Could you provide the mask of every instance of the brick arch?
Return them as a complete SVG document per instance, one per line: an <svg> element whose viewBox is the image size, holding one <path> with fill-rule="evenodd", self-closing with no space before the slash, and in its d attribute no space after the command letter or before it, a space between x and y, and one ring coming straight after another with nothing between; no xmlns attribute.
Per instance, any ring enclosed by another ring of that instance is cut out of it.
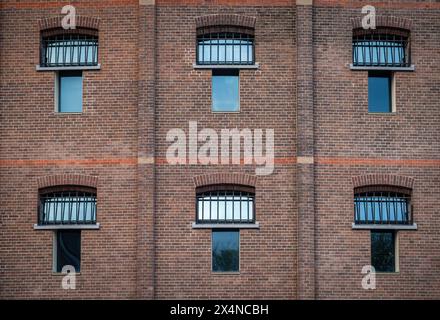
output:
<svg viewBox="0 0 440 320"><path fill-rule="evenodd" d="M193 177L195 187L208 186L206 185L231 184L249 186L255 187L257 181L256 176L245 174L220 173L215 174L202 175Z"/></svg>
<svg viewBox="0 0 440 320"><path fill-rule="evenodd" d="M377 16L376 14L376 27L395 28L403 29L406 30L410 31L412 26L412 21L409 19L400 17L390 16ZM353 29L354 29L362 28L362 17L357 17L359 18L352 18L351 20Z"/></svg>
<svg viewBox="0 0 440 320"><path fill-rule="evenodd" d="M196 18L196 27L201 28L219 26L232 26L255 29L256 17L254 17L232 14L215 14L213 15L209 15L201 16Z"/></svg>
<svg viewBox="0 0 440 320"><path fill-rule="evenodd" d="M69 185L73 185L97 188L98 177L94 176L74 174L62 174L60 175L55 175L45 176L37 178L37 185L39 189L56 186Z"/></svg>
<svg viewBox="0 0 440 320"><path fill-rule="evenodd" d="M370 174L368 175L364 175L360 176L352 177L353 187L356 188L375 185L394 186L407 188L412 190L414 183L414 178L410 177L396 175L384 174Z"/></svg>
<svg viewBox="0 0 440 320"><path fill-rule="evenodd" d="M76 28L90 29L99 30L100 19L96 17L83 16L77 15L76 18ZM61 22L64 16L63 14L59 16L49 17L41 19L38 22L40 31L51 29L61 28Z"/></svg>

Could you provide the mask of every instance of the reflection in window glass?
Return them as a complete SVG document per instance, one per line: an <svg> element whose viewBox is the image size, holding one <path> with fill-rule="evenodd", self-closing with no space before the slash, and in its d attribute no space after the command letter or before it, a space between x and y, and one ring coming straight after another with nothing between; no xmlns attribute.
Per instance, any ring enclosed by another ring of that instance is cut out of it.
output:
<svg viewBox="0 0 440 320"><path fill-rule="evenodd" d="M254 39L253 35L237 33L208 33L210 34L198 35L197 53L197 64L204 64L215 65L218 64L254 64Z"/></svg>
<svg viewBox="0 0 440 320"><path fill-rule="evenodd" d="M369 112L380 112L387 113L392 111L392 77L391 73L387 73L369 72L368 79L368 108Z"/></svg>
<svg viewBox="0 0 440 320"><path fill-rule="evenodd" d="M59 73L59 85L58 100L59 104L58 109L59 112L82 112L82 88L83 84L81 71L64 71Z"/></svg>
<svg viewBox="0 0 440 320"><path fill-rule="evenodd" d="M217 190L213 191L208 191L197 194L197 223L254 223L254 218L253 211L254 193L242 191L232 191Z"/></svg>
<svg viewBox="0 0 440 320"><path fill-rule="evenodd" d="M212 230L212 268L213 272L239 272L239 230Z"/></svg>
<svg viewBox="0 0 440 320"><path fill-rule="evenodd" d="M67 191L48 193L40 195L39 217L38 221L39 225L62 224L92 224L96 223L96 193L77 191L73 190L71 191Z"/></svg>
<svg viewBox="0 0 440 320"><path fill-rule="evenodd" d="M98 65L98 37L96 36L73 34L66 34L62 35L59 35L47 37L43 37L42 41L43 47L42 45L41 65L45 67L55 67L78 66L94 66Z"/></svg>
<svg viewBox="0 0 440 320"><path fill-rule="evenodd" d="M371 231L371 262L377 272L395 272L395 233L392 231Z"/></svg>
<svg viewBox="0 0 440 320"><path fill-rule="evenodd" d="M371 192L356 193L354 201L355 208L355 224L410 224L412 223L409 210L410 202L410 196L406 194L386 191L377 191Z"/></svg>
<svg viewBox="0 0 440 320"><path fill-rule="evenodd" d="M80 230L58 230L56 233L56 265L55 272L62 272L62 268L67 265L73 266L76 272L80 272L81 248L81 234Z"/></svg>
<svg viewBox="0 0 440 320"><path fill-rule="evenodd" d="M239 111L239 74L238 70L213 70L212 79L212 111L217 112L232 112Z"/></svg>

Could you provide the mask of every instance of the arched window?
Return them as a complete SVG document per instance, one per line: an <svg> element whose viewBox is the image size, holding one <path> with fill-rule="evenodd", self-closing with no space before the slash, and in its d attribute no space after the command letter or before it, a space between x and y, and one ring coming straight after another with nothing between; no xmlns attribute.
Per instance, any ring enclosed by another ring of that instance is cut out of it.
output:
<svg viewBox="0 0 440 320"><path fill-rule="evenodd" d="M254 37L254 30L251 28L232 26L213 26L209 27L202 27L197 29L197 65L253 65L255 62Z"/></svg>
<svg viewBox="0 0 440 320"><path fill-rule="evenodd" d="M53 67L98 66L98 31L91 29L83 29L65 30L58 28L56 29L46 30L42 31L41 38L40 63L40 67Z"/></svg>
<svg viewBox="0 0 440 320"><path fill-rule="evenodd" d="M252 187L237 185L214 185L196 188L196 200L197 204L196 208L196 223L229 223L233 224L242 223L255 223L255 189Z"/></svg>
<svg viewBox="0 0 440 320"><path fill-rule="evenodd" d="M413 223L412 219L410 202L411 196L411 190L403 187L381 186L368 186L356 188L354 194L354 218L355 224L391 225L410 225Z"/></svg>
<svg viewBox="0 0 440 320"><path fill-rule="evenodd" d="M40 190L39 195L38 224L42 226L47 225L73 225L96 224L97 207L96 206L96 189L88 187L68 186L61 186L57 187L51 187Z"/></svg>
<svg viewBox="0 0 440 320"><path fill-rule="evenodd" d="M353 30L352 52L353 60L353 66L358 67L408 67L411 65L410 46L410 33L406 30L395 28L388 28L366 29L358 28Z"/></svg>

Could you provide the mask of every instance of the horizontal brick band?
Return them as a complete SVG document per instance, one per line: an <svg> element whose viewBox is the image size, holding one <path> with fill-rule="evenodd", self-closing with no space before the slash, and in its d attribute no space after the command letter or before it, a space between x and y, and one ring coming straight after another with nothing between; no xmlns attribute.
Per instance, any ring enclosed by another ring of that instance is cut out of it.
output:
<svg viewBox="0 0 440 320"><path fill-rule="evenodd" d="M324 157L314 157L312 162L312 158L296 157L277 157L273 160L275 165L294 165L298 163L313 163L323 165L348 166L366 165L367 166L393 166L416 167L440 167L440 159L391 159L369 158L346 158ZM169 165L167 158L140 158L134 157L132 158L120 158L98 159L0 159L0 167L27 167L50 166L76 166L107 165L129 165L146 164ZM251 159L240 158L240 165L251 165L256 163ZM236 165L232 160L230 165ZM219 162L219 165L228 165ZM265 159L259 159L259 164L260 162Z"/></svg>

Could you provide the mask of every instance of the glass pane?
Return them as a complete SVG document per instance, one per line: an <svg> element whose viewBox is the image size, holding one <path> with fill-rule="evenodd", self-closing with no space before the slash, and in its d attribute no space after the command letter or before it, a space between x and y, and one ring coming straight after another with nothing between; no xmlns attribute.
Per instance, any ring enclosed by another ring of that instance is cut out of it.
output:
<svg viewBox="0 0 440 320"><path fill-rule="evenodd" d="M213 71L212 82L212 110L217 111L230 112L239 111L239 79L238 72L229 73L219 72Z"/></svg>
<svg viewBox="0 0 440 320"><path fill-rule="evenodd" d="M231 231L223 231L225 230L218 231L212 230L212 268L214 272L239 272L239 230Z"/></svg>
<svg viewBox="0 0 440 320"><path fill-rule="evenodd" d="M81 242L81 234L79 230L62 230L57 231L56 252L57 250L56 259L56 269L57 273L62 271L63 266L70 265L74 267L76 272L80 272Z"/></svg>
<svg viewBox="0 0 440 320"><path fill-rule="evenodd" d="M201 220L203 219L203 203L202 198L198 198L198 202L197 200L198 206L198 219Z"/></svg>
<svg viewBox="0 0 440 320"><path fill-rule="evenodd" d="M232 210L233 204L231 200L231 197L227 197L226 206L226 219L228 220L232 220L233 218L233 208Z"/></svg>
<svg viewBox="0 0 440 320"><path fill-rule="evenodd" d="M220 196L219 199L220 200L219 205L219 215L218 219L222 221L226 219L226 211L225 198L224 196Z"/></svg>
<svg viewBox="0 0 440 320"><path fill-rule="evenodd" d="M210 204L209 197L205 197L204 199L203 212L203 219L205 220L209 220L210 218Z"/></svg>
<svg viewBox="0 0 440 320"><path fill-rule="evenodd" d="M59 112L82 112L82 72L59 72Z"/></svg>
<svg viewBox="0 0 440 320"><path fill-rule="evenodd" d="M377 272L395 272L395 249L394 232L387 232L371 231L371 254L372 264L375 268Z"/></svg>
<svg viewBox="0 0 440 320"><path fill-rule="evenodd" d="M234 202L234 220L238 220L239 222L241 215L240 211L241 207L241 204L239 200L239 197L235 197L236 200Z"/></svg>
<svg viewBox="0 0 440 320"><path fill-rule="evenodd" d="M373 73L369 73L368 82L368 112L391 112L391 75L380 75Z"/></svg>

